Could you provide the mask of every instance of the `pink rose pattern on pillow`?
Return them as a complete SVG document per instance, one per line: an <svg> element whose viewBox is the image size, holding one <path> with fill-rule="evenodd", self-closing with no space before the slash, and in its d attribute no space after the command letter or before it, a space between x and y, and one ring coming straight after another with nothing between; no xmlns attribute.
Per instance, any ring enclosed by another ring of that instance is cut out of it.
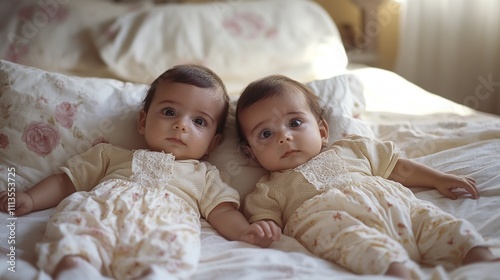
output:
<svg viewBox="0 0 500 280"><path fill-rule="evenodd" d="M18 63L23 61L23 58L27 58L30 50L30 40L38 35L40 29L47 25L61 24L67 20L70 10L63 5L61 5L54 1L55 5L42 5L39 3L29 5L20 9L15 16L18 18L21 23L20 27L19 34L10 34L16 37L9 41L4 58L7 60Z"/></svg>
<svg viewBox="0 0 500 280"><path fill-rule="evenodd" d="M9 144L9 140L7 135L3 133L0 133L0 147L1 149L5 149Z"/></svg>
<svg viewBox="0 0 500 280"><path fill-rule="evenodd" d="M63 127L68 129L72 127L74 122L76 113L77 113L76 106L68 102L63 102L55 107L55 117L58 123Z"/></svg>
<svg viewBox="0 0 500 280"><path fill-rule="evenodd" d="M51 153L55 147L59 144L60 136L55 126L49 123L41 122L33 122L25 127L22 137L22 141L26 142L28 149L43 157L44 157Z"/></svg>
<svg viewBox="0 0 500 280"><path fill-rule="evenodd" d="M225 29L235 37L241 37L249 39L256 39L262 37L269 39L275 38L277 36L277 32L276 28L268 27L266 23L262 17L257 14L249 13L237 12L230 17L224 20L223 25Z"/></svg>
<svg viewBox="0 0 500 280"><path fill-rule="evenodd" d="M78 118L78 111L77 107L83 103L93 104L93 100L77 98L76 103L63 101L53 106L45 96L28 96L24 99L15 104L0 104L0 116L3 120L0 126L0 149L7 149L13 140L13 135L6 134L3 130L4 124L10 123L12 118L16 118L10 113L18 107L22 107L24 111L29 107L29 111L33 113L29 119L29 123L24 125L22 135L19 140L25 143L28 150L42 157L45 157L53 152L61 144L61 127L72 130L71 135L79 140L84 138L78 127L73 125ZM63 90L68 87L67 81L57 75L48 74L44 78L54 87ZM0 73L0 86L3 86L6 93L11 83L10 78L8 73ZM102 135L95 135L95 139L93 145L97 143L108 142Z"/></svg>

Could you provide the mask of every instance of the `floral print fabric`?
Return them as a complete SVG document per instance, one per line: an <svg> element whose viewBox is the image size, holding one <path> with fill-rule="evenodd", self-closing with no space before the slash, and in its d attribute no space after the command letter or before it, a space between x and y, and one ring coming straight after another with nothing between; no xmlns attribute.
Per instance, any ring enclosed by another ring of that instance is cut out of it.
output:
<svg viewBox="0 0 500 280"><path fill-rule="evenodd" d="M59 171L59 167L70 157L84 152L98 143L111 143L131 149L144 148L144 143L135 126L142 99L146 90L146 85L125 83L116 80L74 77L40 70L0 60L0 171L15 164L16 170L16 186L18 191L22 191L46 177ZM1 189L8 184L0 178Z"/></svg>
<svg viewBox="0 0 500 280"><path fill-rule="evenodd" d="M182 199L168 190L167 179L173 176L171 166L174 162L169 154L164 154L168 159L162 162L161 169L149 169L152 157L163 154L139 150L134 153L131 181L114 179L104 181L89 192L80 191L73 194L61 202L56 209L56 213L49 220L44 242L38 245L38 266L51 273L62 257L69 254L82 255L103 274L118 279L134 279L153 267L165 270L167 274L186 279L197 267L200 251L200 214Z"/></svg>
<svg viewBox="0 0 500 280"><path fill-rule="evenodd" d="M336 142L329 148L311 160L292 170L271 173L267 180L262 180L255 193L248 195L244 205L250 221L255 221L255 217L272 219L284 225L284 233L295 238L309 250L316 255L340 265L358 274L384 274L391 262L404 262L413 269L416 276L421 274L415 263L453 267L459 264L470 248L486 244L471 224L465 220L457 219L428 202L416 198L411 190L396 182L385 179L390 175L398 157L392 142L384 142L364 137L352 135Z"/></svg>

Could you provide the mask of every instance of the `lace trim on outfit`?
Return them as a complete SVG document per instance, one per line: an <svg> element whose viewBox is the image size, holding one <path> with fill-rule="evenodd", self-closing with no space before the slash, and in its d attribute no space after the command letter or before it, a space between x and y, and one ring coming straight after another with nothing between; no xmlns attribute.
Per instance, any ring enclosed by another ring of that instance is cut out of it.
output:
<svg viewBox="0 0 500 280"><path fill-rule="evenodd" d="M303 175L308 182L315 186L316 190L323 190L331 188L333 186L347 184L353 180L347 175L348 171L343 161L332 151L327 151L321 153L307 162L295 168L294 171L299 172Z"/></svg>
<svg viewBox="0 0 500 280"><path fill-rule="evenodd" d="M149 186L158 184L165 185L173 175L172 169L175 159L174 155L161 152L156 152L145 150L136 150L133 155L132 166L132 180L144 186Z"/></svg>

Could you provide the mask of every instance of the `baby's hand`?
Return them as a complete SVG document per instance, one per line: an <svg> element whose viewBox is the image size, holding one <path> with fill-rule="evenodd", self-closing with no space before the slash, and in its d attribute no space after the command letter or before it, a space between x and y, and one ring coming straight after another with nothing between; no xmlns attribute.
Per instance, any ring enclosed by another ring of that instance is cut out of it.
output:
<svg viewBox="0 0 500 280"><path fill-rule="evenodd" d="M442 194L449 198L453 200L457 198L457 194L452 191L454 189L463 189L471 195L473 199L477 199L479 197L477 188L476 183L474 179L470 177L464 177L451 174L445 174L436 184L435 188Z"/></svg>
<svg viewBox="0 0 500 280"><path fill-rule="evenodd" d="M11 215L13 212L17 216L21 216L28 213L32 212L33 208L33 201L30 195L24 192L16 192L14 197L9 196L9 192L3 190L0 194L0 211L5 212ZM11 199L9 202L9 197Z"/></svg>
<svg viewBox="0 0 500 280"><path fill-rule="evenodd" d="M241 240L258 246L263 248L268 247L271 243L275 241L279 241L281 236L281 229L275 222L271 221L258 221L253 223L248 227L244 230L241 236Z"/></svg>

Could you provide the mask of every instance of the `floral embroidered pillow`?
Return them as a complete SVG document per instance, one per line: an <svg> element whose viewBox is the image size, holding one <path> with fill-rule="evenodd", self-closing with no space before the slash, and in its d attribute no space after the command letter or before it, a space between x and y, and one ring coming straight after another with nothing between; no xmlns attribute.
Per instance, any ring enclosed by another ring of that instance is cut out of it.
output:
<svg viewBox="0 0 500 280"><path fill-rule="evenodd" d="M136 128L139 106L146 91L146 85L126 83L109 79L87 78L72 77L31 68L0 60L0 173L7 174L5 169L14 167L16 175L16 189L22 190L45 177L58 171L59 167L70 157L87 149L100 142L108 142L128 148L142 147L144 143Z"/></svg>

